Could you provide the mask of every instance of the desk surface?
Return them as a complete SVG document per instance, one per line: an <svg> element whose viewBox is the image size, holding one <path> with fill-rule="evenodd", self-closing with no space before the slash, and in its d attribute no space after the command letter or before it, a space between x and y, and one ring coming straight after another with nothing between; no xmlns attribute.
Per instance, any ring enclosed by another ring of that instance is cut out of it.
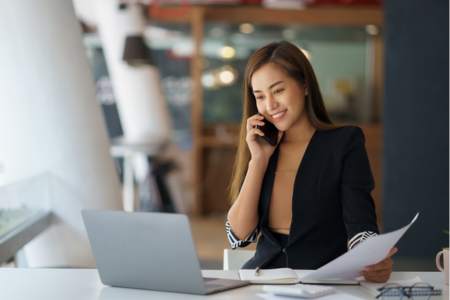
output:
<svg viewBox="0 0 450 300"><path fill-rule="evenodd" d="M164 300L169 299L180 299L184 300L195 299L205 299L205 296L200 296L172 293L107 287L101 283L96 269L24 269L0 268L0 298L10 300L27 299L44 300L62 299L69 300L76 299L91 300L154 299ZM432 299L449 299L448 286L443 287L443 274L436 272L393 272L392 279L405 279L420 276L423 280L443 289L443 295ZM235 300L246 299L264 299L257 294L261 292L261 286L253 285L208 296L208 299L231 299ZM236 271L205 270L202 276L234 279L238 276ZM365 299L374 299L361 287L338 287L339 290Z"/></svg>

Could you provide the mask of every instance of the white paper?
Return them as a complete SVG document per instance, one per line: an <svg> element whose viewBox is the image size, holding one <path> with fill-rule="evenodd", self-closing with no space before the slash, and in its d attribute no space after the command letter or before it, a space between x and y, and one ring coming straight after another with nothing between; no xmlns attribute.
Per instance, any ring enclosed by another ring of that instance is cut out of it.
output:
<svg viewBox="0 0 450 300"><path fill-rule="evenodd" d="M387 233L378 235L367 239L362 242L355 247L339 257L318 269L307 274L300 278L302 282L326 280L349 280L354 279L360 275L359 273L367 266L375 264L384 259L388 254L390 250L400 239L404 234L416 220L418 217L419 213L417 213L411 222L407 225L397 230Z"/></svg>

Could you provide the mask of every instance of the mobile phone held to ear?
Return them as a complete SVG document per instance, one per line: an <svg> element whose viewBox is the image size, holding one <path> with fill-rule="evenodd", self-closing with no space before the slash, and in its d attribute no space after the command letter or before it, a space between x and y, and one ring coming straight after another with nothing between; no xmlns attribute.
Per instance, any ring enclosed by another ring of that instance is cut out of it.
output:
<svg viewBox="0 0 450 300"><path fill-rule="evenodd" d="M266 123L262 126L257 126L264 134L264 136L260 136L271 145L274 146L276 146L278 141L278 130L275 126L275 125L270 122L266 120L264 120L264 123Z"/></svg>

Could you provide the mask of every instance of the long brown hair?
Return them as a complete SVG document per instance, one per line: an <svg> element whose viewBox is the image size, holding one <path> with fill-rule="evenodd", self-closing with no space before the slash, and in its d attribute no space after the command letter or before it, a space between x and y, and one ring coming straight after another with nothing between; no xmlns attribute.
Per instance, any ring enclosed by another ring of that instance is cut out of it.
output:
<svg viewBox="0 0 450 300"><path fill-rule="evenodd" d="M250 152L246 143L246 122L249 117L257 113L256 100L252 91L251 82L252 77L255 72L264 65L268 63L273 63L279 66L292 78L298 81L299 84L307 86L308 94L305 98L305 110L310 122L315 128L323 130L335 128L329 117L324 105L323 100L315 74L311 65L308 59L298 47L286 41L277 42L271 43L255 51L249 58L246 66L243 91L243 114L241 124L237 154L234 166L230 190L231 202L236 199L240 191L247 170L250 157Z"/></svg>

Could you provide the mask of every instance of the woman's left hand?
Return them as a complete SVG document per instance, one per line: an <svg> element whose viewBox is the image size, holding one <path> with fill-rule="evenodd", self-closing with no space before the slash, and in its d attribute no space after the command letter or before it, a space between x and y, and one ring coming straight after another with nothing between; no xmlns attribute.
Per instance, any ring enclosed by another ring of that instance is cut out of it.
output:
<svg viewBox="0 0 450 300"><path fill-rule="evenodd" d="M391 258L397 251L398 253L398 248L394 247L390 251L386 258L379 262L373 265L367 266L364 268L361 274L364 276L365 280L378 283L383 283L387 281L390 277L392 270L393 263Z"/></svg>

